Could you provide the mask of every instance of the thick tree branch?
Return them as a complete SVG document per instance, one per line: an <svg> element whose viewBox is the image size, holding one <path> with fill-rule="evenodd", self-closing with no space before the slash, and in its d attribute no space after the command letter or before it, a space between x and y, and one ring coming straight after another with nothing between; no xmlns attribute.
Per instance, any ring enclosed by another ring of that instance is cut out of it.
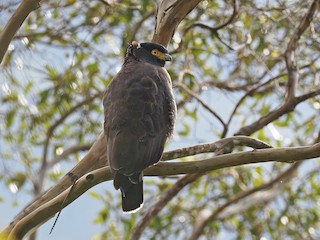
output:
<svg viewBox="0 0 320 240"><path fill-rule="evenodd" d="M1 63L12 39L27 17L31 12L39 7L39 4L40 0L23 0L10 19L7 23L3 30L0 34L0 63Z"/></svg>
<svg viewBox="0 0 320 240"><path fill-rule="evenodd" d="M113 179L109 167L104 167L86 175L79 179L74 187L70 193L70 187L63 191L63 193L59 195L55 198L44 204L38 207L35 211L31 212L28 216L22 219L16 224L12 230L9 235L9 240L20 240L31 230L52 217L56 213L61 209L62 203L64 203L64 207L68 206L72 202L92 187L104 181ZM68 198L66 199L67 194Z"/></svg>
<svg viewBox="0 0 320 240"><path fill-rule="evenodd" d="M234 153L227 154L216 156L202 160L181 162L160 162L156 165L149 168L145 171L145 176L166 176L202 172L206 172L223 168L248 164L254 163L273 162L283 162L292 163L298 161L320 157L320 142L314 145L303 147L275 148L268 149L264 149Z"/></svg>
<svg viewBox="0 0 320 240"><path fill-rule="evenodd" d="M106 140L104 135L102 132L97 140L83 159L59 181L60 182L37 198L16 216L8 228L12 228L18 221L25 217L40 206L56 197L73 184L74 178L79 178L88 173L89 172L108 165L105 145ZM175 159L198 154L212 152L219 153L235 147L236 146L247 146L255 149L270 148L271 146L259 140L244 136L234 136L236 137L227 138L211 143L192 146L187 148L183 148L164 153L162 159L163 161Z"/></svg>
<svg viewBox="0 0 320 240"><path fill-rule="evenodd" d="M174 34L176 29L180 22L184 19L186 15L196 7L201 0L178 0L174 1L170 0L164 0L159 3L156 15L156 22L155 29L152 41L167 46L169 42Z"/></svg>
<svg viewBox="0 0 320 240"><path fill-rule="evenodd" d="M44 193L40 196L36 198L29 204L17 215L6 229L7 232L10 232L11 230L20 220L28 215L40 206L46 203L56 197L71 186L73 183L74 178L80 178L85 174L91 171L108 165L106 155L105 141L106 142L105 136L102 132L98 138L89 151L77 165L72 169L60 180L58 184L55 185L50 189Z"/></svg>

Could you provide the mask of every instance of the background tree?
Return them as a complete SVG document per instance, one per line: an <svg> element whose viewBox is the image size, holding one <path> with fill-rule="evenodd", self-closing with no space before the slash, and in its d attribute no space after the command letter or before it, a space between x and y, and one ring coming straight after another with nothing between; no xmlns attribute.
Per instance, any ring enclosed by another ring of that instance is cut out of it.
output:
<svg viewBox="0 0 320 240"><path fill-rule="evenodd" d="M318 19L319 1L231 1L162 1L157 8L153 1L81 1L68 0L43 2L38 6L39 0L1 2L0 54L2 61L1 70L0 149L2 168L0 175L1 182L13 191L30 191L35 199L18 214L2 233L20 239L33 228L42 223L94 185L110 179L110 172L106 165L104 137L101 133L103 117L101 100L104 90L121 65L124 49L131 40L154 41L167 45L174 58L173 63L167 66L173 81L179 113L175 136L167 148L178 149L164 154L163 160L178 159L174 162L164 162L147 170L144 174L164 177L147 179L144 209L133 215L122 215L119 196L110 188L103 192L92 192L93 201L102 201L105 206L98 214L95 222L106 227L97 239L127 238L136 239L142 236L148 239L159 238L197 239L227 236L231 239L281 239L285 238L316 239L320 237L319 209L319 161L297 161L320 157L320 141L319 114L320 104L319 71L320 25ZM271 163L246 166L241 165L267 161ZM71 166L76 165L70 172L60 170ZM44 193L50 183L53 187ZM37 238L34 232L29 239ZM271 148L252 151L250 149ZM278 162L294 163L289 165Z"/></svg>

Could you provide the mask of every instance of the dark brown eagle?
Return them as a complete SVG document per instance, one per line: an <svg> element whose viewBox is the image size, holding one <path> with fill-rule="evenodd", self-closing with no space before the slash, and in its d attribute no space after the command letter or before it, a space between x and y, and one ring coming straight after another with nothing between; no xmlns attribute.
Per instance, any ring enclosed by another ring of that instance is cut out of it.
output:
<svg viewBox="0 0 320 240"><path fill-rule="evenodd" d="M139 209L143 203L143 178L142 171L149 166L158 162L161 158L166 140L172 133L176 116L176 107L172 90L172 86L170 77L167 71L163 68L166 61L171 61L171 58L164 46L153 43L142 43L132 42L127 49L123 66L111 82L105 94L103 102L105 119L104 126L104 131L107 138L107 155L110 167L114 175L114 187L121 190L122 194L122 208L124 212L132 212Z"/></svg>

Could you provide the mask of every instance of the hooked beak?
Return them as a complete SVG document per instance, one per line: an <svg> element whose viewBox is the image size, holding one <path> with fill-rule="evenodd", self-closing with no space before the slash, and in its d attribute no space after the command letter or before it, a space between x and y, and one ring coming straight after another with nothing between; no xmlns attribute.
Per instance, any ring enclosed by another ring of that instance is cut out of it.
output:
<svg viewBox="0 0 320 240"><path fill-rule="evenodd" d="M157 56L157 57L163 61L172 61L172 57L167 53L161 52L159 52Z"/></svg>
<svg viewBox="0 0 320 240"><path fill-rule="evenodd" d="M168 54L166 54L168 53L164 54L163 59L165 61L172 61L172 57Z"/></svg>

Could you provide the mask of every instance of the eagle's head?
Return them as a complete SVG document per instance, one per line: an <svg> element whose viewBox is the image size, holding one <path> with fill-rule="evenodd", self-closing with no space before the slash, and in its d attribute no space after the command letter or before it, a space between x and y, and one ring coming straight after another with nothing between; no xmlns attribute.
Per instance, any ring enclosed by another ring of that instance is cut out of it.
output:
<svg viewBox="0 0 320 240"><path fill-rule="evenodd" d="M129 46L127 50L126 57L130 57L131 56L135 58L136 60L149 63L155 65L163 67L164 66L166 61L171 61L172 59L170 55L168 54L168 50L163 46L159 44L149 42L139 43L135 41L133 41Z"/></svg>

